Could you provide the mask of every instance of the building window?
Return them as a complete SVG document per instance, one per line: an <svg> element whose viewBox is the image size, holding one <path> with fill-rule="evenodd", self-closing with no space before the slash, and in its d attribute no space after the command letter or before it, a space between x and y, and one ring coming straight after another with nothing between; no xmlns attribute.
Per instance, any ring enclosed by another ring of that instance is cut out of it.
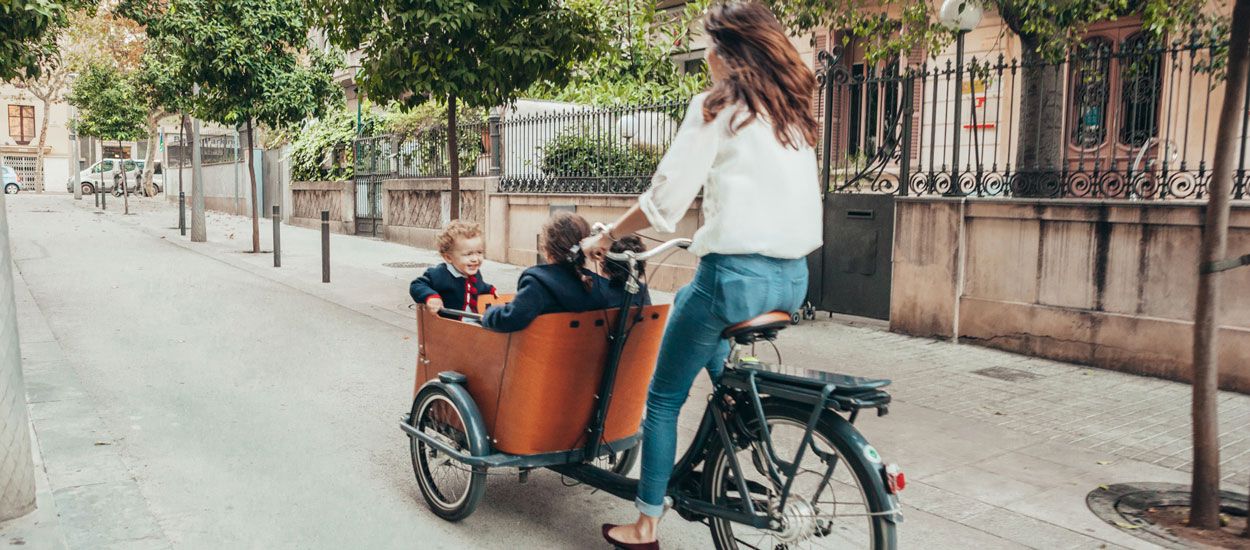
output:
<svg viewBox="0 0 1250 550"><path fill-rule="evenodd" d="M707 70L706 61L703 59L691 59L693 60L688 60L683 63L683 72L686 74L704 74Z"/></svg>
<svg viewBox="0 0 1250 550"><path fill-rule="evenodd" d="M1071 61L1072 118L1071 123L1072 132L1070 138L1073 145L1086 148L1095 147L1103 143L1106 137L1106 124L1110 82L1111 40L1104 37L1090 37L1083 42Z"/></svg>
<svg viewBox="0 0 1250 550"><path fill-rule="evenodd" d="M706 73L707 69L706 64L706 50L700 49L673 55L671 59L682 74L695 74Z"/></svg>
<svg viewBox="0 0 1250 550"><path fill-rule="evenodd" d="M1070 67L1069 121L1071 146L1084 149L1092 149L1115 145L1131 148L1141 147L1158 134L1162 84L1162 57L1157 43L1147 33L1130 29L1110 29L1107 36L1101 35L1087 38L1072 56Z"/></svg>
<svg viewBox="0 0 1250 550"><path fill-rule="evenodd" d="M1162 80L1161 76L1162 60L1156 43L1144 32L1138 32L1126 38L1121 45L1120 66L1120 80L1121 92L1119 108L1119 140L1121 144L1133 147L1143 147L1150 138L1158 134L1158 119Z"/></svg>
<svg viewBox="0 0 1250 550"><path fill-rule="evenodd" d="M35 138L35 111L33 106L17 105L8 105L8 121L10 136L20 145L27 145Z"/></svg>

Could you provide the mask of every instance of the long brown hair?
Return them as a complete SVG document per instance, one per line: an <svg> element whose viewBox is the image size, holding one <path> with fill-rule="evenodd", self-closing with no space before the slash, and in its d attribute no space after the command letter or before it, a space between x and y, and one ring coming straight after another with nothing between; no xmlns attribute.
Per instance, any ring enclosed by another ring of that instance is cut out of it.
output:
<svg viewBox="0 0 1250 550"><path fill-rule="evenodd" d="M714 43L716 53L724 63L725 72L713 86L703 105L704 121L710 123L724 108L741 103L748 115L740 122L736 113L729 123L734 132L750 123L762 114L771 122L777 139L784 146L797 149L801 144L795 139L799 137L811 147L817 142L818 124L811 110L816 81L812 71L805 65L780 24L770 10L756 3L731 1L710 8L703 27Z"/></svg>
<svg viewBox="0 0 1250 550"><path fill-rule="evenodd" d="M554 264L565 268L576 278L580 280L587 290L592 289L593 281L582 269L586 257L580 250L579 246L581 241L590 235L590 225L582 216L569 212L558 212L547 221L542 228L544 252L548 258L554 260Z"/></svg>

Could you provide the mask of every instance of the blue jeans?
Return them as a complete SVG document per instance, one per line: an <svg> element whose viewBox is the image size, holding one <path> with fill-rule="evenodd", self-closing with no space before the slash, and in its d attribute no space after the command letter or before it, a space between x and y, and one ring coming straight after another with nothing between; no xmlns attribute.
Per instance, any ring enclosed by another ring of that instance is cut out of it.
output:
<svg viewBox="0 0 1250 550"><path fill-rule="evenodd" d="M643 514L658 518L663 512L664 499L676 456L676 435L677 419L700 369L706 368L713 380L719 379L729 348L729 341L721 338L722 331L729 326L773 310L797 311L806 295L808 276L806 259L783 260L759 255L725 255L709 254L701 259L693 281L678 292L668 320L659 352L656 371L649 389L643 431L641 476L636 505Z"/></svg>

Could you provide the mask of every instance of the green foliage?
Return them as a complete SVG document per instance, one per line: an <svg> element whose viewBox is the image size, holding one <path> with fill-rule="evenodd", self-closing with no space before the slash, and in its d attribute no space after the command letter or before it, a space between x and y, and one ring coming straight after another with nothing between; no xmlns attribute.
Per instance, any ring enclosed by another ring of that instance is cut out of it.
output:
<svg viewBox="0 0 1250 550"><path fill-rule="evenodd" d="M546 175L560 177L650 176L654 172L664 153L659 148L631 145L592 133L575 130L562 134L544 146L540 167Z"/></svg>
<svg viewBox="0 0 1250 550"><path fill-rule="evenodd" d="M1010 30L1020 37L1026 46L1046 60L1058 61L1081 40L1091 24L1139 14L1145 27L1159 37L1170 32L1207 28L1220 24L1221 19L1203 11L1204 0L1073 0L1062 2L1046 0L987 0L979 3L987 9L996 11ZM937 19L941 2L916 2L909 0L765 0L782 22L794 31L805 32L815 29L848 29L847 41L852 35L864 44L868 61L873 63L921 50L935 53L954 40L955 34ZM966 0L965 6L977 1Z"/></svg>
<svg viewBox="0 0 1250 550"><path fill-rule="evenodd" d="M59 30L68 25L71 11L96 5L92 0L57 1L53 0L0 0L0 81L21 77L28 78L37 78L49 61L57 56L56 36Z"/></svg>
<svg viewBox="0 0 1250 550"><path fill-rule="evenodd" d="M75 82L67 100L80 111L77 129L80 135L94 137L107 141L128 141L141 139L147 134L143 124L147 114L131 80L110 65L94 64L88 67Z"/></svg>
<svg viewBox="0 0 1250 550"><path fill-rule="evenodd" d="M122 3L122 11L145 25L150 38L161 41L182 62L178 67L183 81L200 84L201 90L192 102L192 111L202 118L233 126L255 121L271 127L298 125L307 118L319 116L342 94L331 78L340 56L304 51L309 29L298 0L129 0Z"/></svg>
<svg viewBox="0 0 1250 550"><path fill-rule="evenodd" d="M691 41L691 30L706 9L710 0L697 0L687 3L683 11L675 16L658 9L656 0L568 0L570 8L582 14L594 23L598 36L605 38L593 56L574 65L569 83L540 82L526 92L528 97L597 105L652 103L686 100L707 88L708 81L705 73L681 74L671 59L674 55L687 52Z"/></svg>
<svg viewBox="0 0 1250 550"><path fill-rule="evenodd" d="M184 63L172 46L168 37L164 37L156 39L149 40L138 67L130 76L134 86L150 113L176 113L188 106L190 84L185 79Z"/></svg>
<svg viewBox="0 0 1250 550"><path fill-rule="evenodd" d="M427 102L417 106L409 108L400 103L391 103L382 116L382 123L384 132L395 136L401 140L437 128L447 126L447 110L445 102L436 100ZM485 109L470 107L464 104L459 104L457 110L457 118L458 124L466 124L485 121Z"/></svg>
<svg viewBox="0 0 1250 550"><path fill-rule="evenodd" d="M369 96L382 101L397 100L414 107L431 98L455 98L473 107L487 108L510 102L536 82L547 81L561 85L569 80L570 61L587 58L600 42L598 31L582 13L567 8L561 0L309 0L310 11L333 43L346 50L363 49L362 69L358 81Z"/></svg>
<svg viewBox="0 0 1250 550"><path fill-rule="evenodd" d="M448 175L445 104L432 101L410 109L394 103L379 112L366 102L361 111L361 136L386 136L388 142L399 144L396 161L413 173L421 175ZM356 111L339 109L310 124L304 130L281 133L292 136L290 154L293 178L299 181L351 180L354 176L354 140L357 136ZM471 174L484 150L482 137L476 128L462 126L457 135L461 175ZM458 109L460 125L484 121L483 111L462 106ZM327 152L335 160L326 166ZM367 156L370 151L360 152Z"/></svg>
<svg viewBox="0 0 1250 550"><path fill-rule="evenodd" d="M291 144L290 154L292 177L295 181L340 181L352 179L354 172L353 141L357 135L355 111L338 109L317 120L295 134ZM381 117L365 109L362 113L362 135L374 135L381 128ZM326 166L326 153L332 154L335 159Z"/></svg>

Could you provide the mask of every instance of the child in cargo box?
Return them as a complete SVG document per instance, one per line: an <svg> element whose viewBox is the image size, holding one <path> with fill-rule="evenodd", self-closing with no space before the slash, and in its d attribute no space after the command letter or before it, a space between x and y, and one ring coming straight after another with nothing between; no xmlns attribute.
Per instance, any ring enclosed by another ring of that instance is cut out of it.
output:
<svg viewBox="0 0 1250 550"><path fill-rule="evenodd" d="M582 216L562 211L553 217L542 227L543 251L548 263L526 269L519 278L517 295L510 303L488 309L481 322L485 328L500 332L513 332L522 330L542 313L579 312L619 307L625 298L625 283L629 275L625 266L609 260L604 265L606 276L587 269L585 255L571 250L590 234L590 226ZM640 239L631 236L622 239L613 245L612 251L644 251ZM635 305L650 305L650 298L644 285L633 299Z"/></svg>
<svg viewBox="0 0 1250 550"><path fill-rule="evenodd" d="M478 224L458 220L450 222L437 237L438 250L445 262L427 269L425 273L410 283L410 295L417 304L423 304L431 313L438 313L441 308L477 312L478 296L484 294L496 295L496 288L484 281L480 270L484 254L484 243L481 229ZM442 315L449 318L456 318L451 315Z"/></svg>

